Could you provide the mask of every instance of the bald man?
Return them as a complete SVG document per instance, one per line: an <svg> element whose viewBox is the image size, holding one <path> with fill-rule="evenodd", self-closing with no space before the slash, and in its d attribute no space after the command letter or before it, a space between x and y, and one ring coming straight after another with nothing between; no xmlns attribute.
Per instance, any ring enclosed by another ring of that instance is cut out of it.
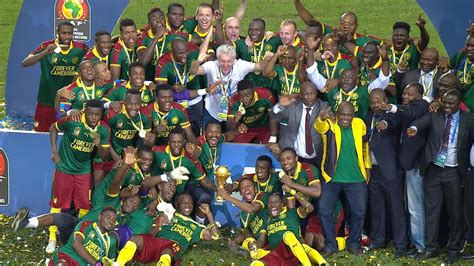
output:
<svg viewBox="0 0 474 266"><path fill-rule="evenodd" d="M402 80L400 87L397 88L397 91L401 92L408 84L413 82L417 82L421 84L423 88L423 97L426 101L431 102L436 98L438 83L439 79L443 73L438 68L439 55L437 50L434 48L427 48L422 52L420 60L420 68L415 69L405 72L405 74L397 72L398 80Z"/></svg>
<svg viewBox="0 0 474 266"><path fill-rule="evenodd" d="M403 201L404 181L398 173L396 150L395 144L399 131L397 130L401 121L398 117L389 112L385 112L383 107L387 105L388 101L384 90L380 89L375 89L371 91L369 98L370 109L365 118L365 123L367 127L367 134L364 141L368 141L370 150L370 160L372 165L370 177L368 184L369 203L371 224L370 233L370 237L371 241L370 248L374 250L384 248L387 242L386 233L386 219L390 218L393 231L393 244L395 248L395 257L398 258L406 254L407 248L406 214L405 214Z"/></svg>

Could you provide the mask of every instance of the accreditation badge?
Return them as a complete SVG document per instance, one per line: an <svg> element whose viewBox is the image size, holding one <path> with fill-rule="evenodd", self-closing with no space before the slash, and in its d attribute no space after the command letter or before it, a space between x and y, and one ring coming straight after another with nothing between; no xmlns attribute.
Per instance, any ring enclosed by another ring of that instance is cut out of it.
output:
<svg viewBox="0 0 474 266"><path fill-rule="evenodd" d="M434 164L440 167L444 168L445 166L445 161L447 157L447 151L445 150L439 150L434 160Z"/></svg>
<svg viewBox="0 0 474 266"><path fill-rule="evenodd" d="M225 121L227 120L228 111L228 107L229 99L227 96L223 96L220 98L219 109L218 118Z"/></svg>

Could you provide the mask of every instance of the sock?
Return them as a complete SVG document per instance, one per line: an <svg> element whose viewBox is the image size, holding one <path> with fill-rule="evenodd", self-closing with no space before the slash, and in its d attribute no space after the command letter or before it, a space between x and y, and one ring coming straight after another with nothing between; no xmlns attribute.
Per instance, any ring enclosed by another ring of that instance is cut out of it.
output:
<svg viewBox="0 0 474 266"><path fill-rule="evenodd" d="M258 260L254 260L250 265L251 266L263 266L266 265L262 262Z"/></svg>
<svg viewBox="0 0 474 266"><path fill-rule="evenodd" d="M52 225L54 226L49 226L49 241L57 241L56 234L57 230L58 232L57 226ZM61 209L60 208L56 208L52 207L50 211L50 213L61 213Z"/></svg>
<svg viewBox="0 0 474 266"><path fill-rule="evenodd" d="M296 237L293 232L289 231L288 231L284 233L283 238L284 243L289 247L295 257L300 261L303 266L308 266L312 265L303 247Z"/></svg>
<svg viewBox="0 0 474 266"><path fill-rule="evenodd" d="M160 259L157 264L157 266L170 266L171 264L171 256L168 254L164 254L162 255L161 255Z"/></svg>
<svg viewBox="0 0 474 266"><path fill-rule="evenodd" d="M137 249L137 247L135 243L131 241L127 241L124 246L119 253L116 262L120 265L124 265L128 262L132 260L134 256Z"/></svg>
<svg viewBox="0 0 474 266"><path fill-rule="evenodd" d="M255 239L251 237L246 238L243 242L242 245L242 246L245 250L250 251L249 246L249 245L251 242L255 242Z"/></svg>
<svg viewBox="0 0 474 266"><path fill-rule="evenodd" d="M270 251L260 248L259 248L255 251L250 251L250 254L251 258L255 260L260 259L264 257L270 253Z"/></svg>
<svg viewBox="0 0 474 266"><path fill-rule="evenodd" d="M305 252L313 264L319 264L317 265L327 264L326 260L322 257L318 251L305 244L302 244L303 248L304 248Z"/></svg>
<svg viewBox="0 0 474 266"><path fill-rule="evenodd" d="M89 211L88 209L79 209L78 219L79 218L80 218L87 214Z"/></svg>
<svg viewBox="0 0 474 266"><path fill-rule="evenodd" d="M25 228L37 228L39 223L39 221L37 217L31 217L33 218L29 218L28 221L27 226L26 224Z"/></svg>
<svg viewBox="0 0 474 266"><path fill-rule="evenodd" d="M345 249L346 247L346 238L348 237L336 237L336 239L338 246L338 250L340 251Z"/></svg>

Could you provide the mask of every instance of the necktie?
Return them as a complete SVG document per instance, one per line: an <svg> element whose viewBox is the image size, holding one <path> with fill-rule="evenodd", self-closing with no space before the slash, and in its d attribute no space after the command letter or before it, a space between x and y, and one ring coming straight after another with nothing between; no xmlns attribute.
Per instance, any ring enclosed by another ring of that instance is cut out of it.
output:
<svg viewBox="0 0 474 266"><path fill-rule="evenodd" d="M306 152L308 155L312 155L314 152L313 144L312 141L311 136L311 132L310 128L311 128L310 122L311 114L311 108L306 108L305 128L305 138L306 148Z"/></svg>
<svg viewBox="0 0 474 266"><path fill-rule="evenodd" d="M452 114L449 114L447 118L446 125L443 133L442 144L442 150L447 150L448 145L450 137L450 133L452 120L453 119Z"/></svg>

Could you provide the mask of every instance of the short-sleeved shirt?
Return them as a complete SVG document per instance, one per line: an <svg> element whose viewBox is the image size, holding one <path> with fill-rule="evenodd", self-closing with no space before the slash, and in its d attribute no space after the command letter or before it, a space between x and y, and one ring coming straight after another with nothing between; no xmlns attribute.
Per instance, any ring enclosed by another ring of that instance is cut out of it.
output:
<svg viewBox="0 0 474 266"><path fill-rule="evenodd" d="M128 81L125 87L121 86L114 89L109 95L104 98L105 101L124 101L128 90L131 89L131 83L129 82ZM143 87L139 89L141 96L142 107L144 107L151 103L155 101L155 97L152 93L146 86L147 85L143 85Z"/></svg>
<svg viewBox="0 0 474 266"><path fill-rule="evenodd" d="M266 53L269 52L275 53L279 45L281 45L281 41L279 37L274 36L266 40L265 38L259 43L254 43L254 47L251 49L249 49L244 39L239 39L233 43L236 49L237 58L247 61L255 63L260 62L264 62ZM273 81L270 79L265 77L260 73L252 73L247 74L246 78L252 81L256 85L260 87L264 87L272 90L277 88Z"/></svg>
<svg viewBox="0 0 474 266"><path fill-rule="evenodd" d="M282 192L282 185L279 179L278 173L274 171L269 177L266 182L260 182L256 174L246 174L244 175L235 182L239 184L241 180L245 179L249 179L253 181L256 186L256 192L258 193L262 192L271 194L274 193L278 193Z"/></svg>
<svg viewBox="0 0 474 266"><path fill-rule="evenodd" d="M116 113L111 109L107 110L104 120L109 124L111 131L111 136L110 141L113 149L118 155L122 154L123 149L129 146L135 146L135 144L138 139L138 133L141 128L149 133L151 126L151 124L149 120L146 115L140 112L134 117L131 118L127 112L124 105L122 105L122 113Z"/></svg>
<svg viewBox="0 0 474 266"><path fill-rule="evenodd" d="M284 95L294 94L298 94L300 91L300 83L297 76L297 68L292 71L290 71L286 70L283 66L279 65L275 65L274 68L275 73L274 80L278 82L281 85L277 87L280 89L275 93L279 96Z"/></svg>
<svg viewBox="0 0 474 266"><path fill-rule="evenodd" d="M195 28L198 24L197 19L196 21L195 17L189 17L184 20L183 23L177 31L173 31L170 26L168 22L169 21L166 21L166 25L168 30L172 33L181 31L185 33L189 34L193 32Z"/></svg>
<svg viewBox="0 0 474 266"><path fill-rule="evenodd" d="M383 40L373 36L363 35L355 32L353 36L355 45L359 47L363 47L367 42L372 41L378 44L384 43L383 42ZM341 45L339 49L341 53L348 55L350 55L350 53L345 47Z"/></svg>
<svg viewBox="0 0 474 266"><path fill-rule="evenodd" d="M184 253L190 245L197 242L202 239L202 235L205 229L204 226L196 222L190 218L182 215L178 213L175 213L172 220L169 224L162 226L156 237L171 240L179 244L181 248L180 252L177 254L175 259L179 259Z"/></svg>
<svg viewBox="0 0 474 266"><path fill-rule="evenodd" d="M240 120L249 128L254 128L269 127L269 114L271 111L271 109L275 103L275 99L269 90L264 88L256 88L254 92L253 101L251 105L245 108L245 113ZM228 118L233 118L238 111L240 106L244 106L240 100L239 94L235 94L231 99L229 103L229 109Z"/></svg>
<svg viewBox="0 0 474 266"><path fill-rule="evenodd" d="M155 151L153 160L152 169L151 171L153 176L159 175L170 172L176 168L182 166L188 169L190 173L188 180L176 180L176 195L177 195L185 190L185 187L188 182L196 182L205 178L206 176L199 163L197 164L186 156L185 157L184 150L180 156L176 157L172 156L168 145L165 150L165 152Z"/></svg>
<svg viewBox="0 0 474 266"><path fill-rule="evenodd" d="M317 61L317 64L318 72L327 79L331 78L336 79L340 78L340 75L341 77L343 71L348 69L352 69L352 67L351 63L347 60L341 58L341 54L339 53L337 58L335 62L332 63L327 60L323 61Z"/></svg>
<svg viewBox="0 0 474 266"><path fill-rule="evenodd" d="M362 174L358 165L358 161L352 129L351 127L347 128L341 128L341 146L334 175L331 181L333 182L346 183L350 183L363 182L366 180Z"/></svg>
<svg viewBox="0 0 474 266"><path fill-rule="evenodd" d="M301 240L302 239L301 234L300 226L300 222L295 208L287 210L285 206L282 211L278 217L273 217L269 214L267 219L265 221L261 231L266 233L268 238L270 249L275 249L279 243L283 241L283 234L289 231L293 232L296 237Z"/></svg>
<svg viewBox="0 0 474 266"><path fill-rule="evenodd" d="M253 234L255 238L257 238L262 228L263 224L268 212L265 208L266 204L266 199L268 196L268 194L261 192L254 196L255 197L250 204L257 203L261 205L262 207L258 212L254 213L248 213L245 211L241 211L240 217L241 229L247 229Z"/></svg>
<svg viewBox="0 0 474 266"><path fill-rule="evenodd" d="M305 163L297 162L296 170L294 176L291 177L293 182L305 186L310 186L321 181L319 179L320 177L320 171L314 166L310 164ZM307 199L310 199L310 197L302 193L298 192L302 196ZM295 197L289 194L286 196L289 198Z"/></svg>
<svg viewBox="0 0 474 266"><path fill-rule="evenodd" d="M98 216L103 208L110 206L116 209L120 207L120 199L118 194L109 194L108 190L113 179L118 169L112 169L104 178L102 182L95 188L92 194L91 201L93 209L84 216L83 217L87 220L95 221ZM128 170L121 183L122 186L124 180L128 174Z"/></svg>
<svg viewBox="0 0 474 266"><path fill-rule="evenodd" d="M153 217L149 215L142 209L137 209L131 213L128 218L125 222L129 227L132 231L134 235L143 234L145 234L149 232L153 224Z"/></svg>
<svg viewBox="0 0 474 266"><path fill-rule="evenodd" d="M393 46L388 48L388 54L390 62L390 69L393 77L394 76L395 76L398 65L402 60L408 62L408 70L412 70L418 68L419 63L421 55L421 52L420 52L415 44L408 44L404 50L402 51L398 51L394 50Z"/></svg>
<svg viewBox="0 0 474 266"><path fill-rule="evenodd" d="M210 61L203 64L202 66L204 69L209 83L213 83L218 80L222 79L223 83L218 89L217 93L205 96L205 107L211 116L219 121L223 120L218 118L219 108L220 102L223 95L223 91L227 91L226 96L230 98L236 93L237 89L237 83L243 79L249 73L253 71L255 64L251 62L245 61L240 59L235 61L232 69L230 73L226 75L221 74L218 64L218 61Z"/></svg>
<svg viewBox="0 0 474 266"><path fill-rule="evenodd" d="M183 32L175 32L171 34L165 34L158 40L156 45L155 45L153 54L152 58L149 63L146 67L146 80L150 80L150 81L154 80L155 76L155 69L158 61L161 56L167 52L171 50L171 43L175 38L180 38L188 42L191 40L191 35L187 34ZM150 46L152 42L155 37L151 29L148 30L148 31L140 36L137 42L138 46L137 51L144 49Z"/></svg>
<svg viewBox="0 0 474 266"><path fill-rule="evenodd" d="M54 125L58 131L64 132L59 149L59 161L56 165L56 169L63 173L80 175L81 174L86 174L91 172L91 165L96 149L93 140L94 134L99 134L100 138L101 146L105 148L109 148L109 138L110 134L109 129L106 125L101 122L100 121L94 130L86 124L84 114L81 122L75 122L68 116L57 121Z"/></svg>
<svg viewBox="0 0 474 266"><path fill-rule="evenodd" d="M339 87L332 89L327 95L327 99L329 104L334 112L336 112L340 104L344 101L348 101L354 106L355 116L359 118L364 119L367 112L369 108L369 94L367 86L358 86L350 92L346 93L342 91Z"/></svg>
<svg viewBox="0 0 474 266"><path fill-rule="evenodd" d="M85 54L83 59L85 60L89 60L93 62L97 62L100 61L104 62L108 67L109 65L109 55L106 55L102 57L99 53L96 46L94 46L92 50L90 50Z"/></svg>
<svg viewBox="0 0 474 266"><path fill-rule="evenodd" d="M102 233L99 228L96 222L87 221L83 221L76 225L74 231L73 236L70 237L66 245L58 250L58 251L66 254L76 261L81 265L86 265L89 263L83 259L79 254L77 254L73 246L75 236L77 235L83 238L83 243L82 245L93 258L98 261L102 258L105 257L112 259L114 259L116 255L117 242L115 237L111 237L108 233Z"/></svg>
<svg viewBox="0 0 474 266"><path fill-rule="evenodd" d="M184 65L175 61L171 54L171 61L167 62L161 67L157 67L155 77L155 81L163 81L172 86L176 84L184 84L186 89L191 90L195 90L207 87L206 86L205 76L189 75L189 70L193 62L197 60L199 53L198 49L193 51L189 52L186 63ZM183 106L194 105L202 100L202 95L195 98L184 103Z"/></svg>
<svg viewBox="0 0 474 266"><path fill-rule="evenodd" d="M138 61L138 56L136 51L137 47L131 49L127 48L121 39L114 45L109 57L110 67L120 67L120 79L124 80L128 80L129 78L128 74L129 66L132 63Z"/></svg>
<svg viewBox="0 0 474 266"><path fill-rule="evenodd" d="M465 52L457 52L450 60L450 68L454 70L451 71L458 77L461 82L463 86L463 101L466 105L472 112L474 109L474 72L473 63L466 56Z"/></svg>
<svg viewBox="0 0 474 266"><path fill-rule="evenodd" d="M190 127L189 117L186 111L179 108L177 103L172 103L172 108L166 113L159 111L158 103L154 102L154 103L147 106L143 111L147 115L151 122L153 127L157 126L161 124L165 124L167 129L157 135L156 134L155 145L163 145L168 143L168 138L169 134L172 130L178 126L182 128L186 128Z"/></svg>
<svg viewBox="0 0 474 266"><path fill-rule="evenodd" d="M197 145L201 150L201 152L198 159L205 172L207 177L209 178L213 175L214 167L220 155L221 148L220 147L222 143L224 143L225 139L224 135L221 135L218 140L216 147L211 147L207 141L204 135L201 135L198 139L198 141Z"/></svg>
<svg viewBox="0 0 474 266"><path fill-rule="evenodd" d="M81 60L88 50L87 46L81 42L71 41L69 49L66 51L62 51L58 53L53 52L44 56L40 59L41 71L41 75L38 94L37 95L37 102L50 107L54 107L54 102L57 91L61 88L70 84L73 80ZM51 40L41 43L31 54L36 55L42 52L51 44L55 43L55 40Z"/></svg>
<svg viewBox="0 0 474 266"><path fill-rule="evenodd" d="M86 102L90 99L100 99L110 90L114 87L114 83L110 82L101 87L93 85L89 87L84 85L79 77L75 82L71 83L66 89L74 93L74 98L72 99L61 98L59 108L62 113L66 112L71 109L80 110L85 109Z"/></svg>

